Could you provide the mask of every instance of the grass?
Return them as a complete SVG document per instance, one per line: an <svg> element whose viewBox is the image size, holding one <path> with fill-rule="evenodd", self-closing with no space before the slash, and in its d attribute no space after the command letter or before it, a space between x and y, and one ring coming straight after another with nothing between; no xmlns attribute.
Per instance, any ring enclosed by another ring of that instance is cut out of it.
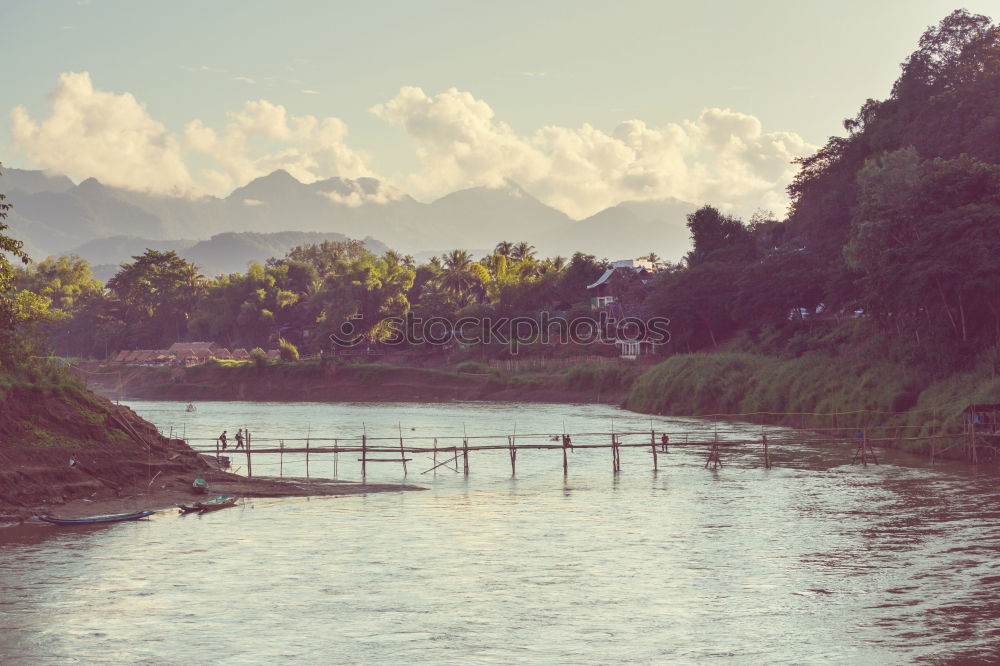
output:
<svg viewBox="0 0 1000 666"><path fill-rule="evenodd" d="M729 418L805 428L840 428L901 427L908 436L919 437L937 433L956 433L962 431L962 410L972 402L1000 402L1000 380L989 367L935 381L899 364L810 353L788 360L748 353L679 354L655 366L636 380L622 406L630 410L661 414ZM922 451L929 445L918 440L903 447Z"/></svg>

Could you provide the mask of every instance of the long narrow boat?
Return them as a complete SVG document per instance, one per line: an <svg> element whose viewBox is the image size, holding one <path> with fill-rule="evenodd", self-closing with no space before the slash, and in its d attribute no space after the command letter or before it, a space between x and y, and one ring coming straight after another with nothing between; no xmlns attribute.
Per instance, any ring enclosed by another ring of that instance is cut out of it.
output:
<svg viewBox="0 0 1000 666"><path fill-rule="evenodd" d="M229 507L234 506L238 498L231 495L221 495L205 502L195 502L191 504L183 505L179 505L179 510L181 514L196 513L203 513Z"/></svg>
<svg viewBox="0 0 1000 666"><path fill-rule="evenodd" d="M151 510L125 514L104 515L81 518L58 518L46 515L37 516L38 519L49 523L60 525L77 525L105 523L138 520L147 517L156 512Z"/></svg>

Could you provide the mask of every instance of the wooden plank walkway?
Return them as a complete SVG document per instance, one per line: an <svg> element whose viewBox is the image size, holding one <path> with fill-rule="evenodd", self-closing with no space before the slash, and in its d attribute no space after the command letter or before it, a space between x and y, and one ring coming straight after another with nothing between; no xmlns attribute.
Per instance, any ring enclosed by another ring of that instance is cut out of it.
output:
<svg viewBox="0 0 1000 666"><path fill-rule="evenodd" d="M477 452L508 451L512 475L516 476L516 460L518 451L562 450L563 472L568 475L568 451L611 449L613 473L621 472L620 449L648 449L652 455L653 469L659 469L659 455L669 453L669 447L699 447L709 449L705 468L717 469L723 466L722 450L731 447L760 447L762 466L766 469L773 467L772 448L776 445L845 444L856 438L857 448L853 462L867 466L869 462L878 464L872 447L878 443L898 445L905 441L931 442L932 458L958 446L969 446L967 434L941 434L930 436L903 436L901 428L890 428L892 436L872 437L869 430L857 430L852 437L845 435L844 429L803 432L761 429L759 436L753 436L746 430L706 429L684 432L641 431L560 433L525 433L488 435L404 436L401 426L399 436L371 437L366 434L353 437L312 437L311 433L304 438L260 438L246 433L245 448L220 451L217 440L192 438L186 441L214 442L214 447L192 446L198 453L233 454L237 452L247 455L247 475L252 477L252 463L254 455L278 455L282 471L284 454L304 454L308 478L310 455L333 454L336 462L340 454L360 454L362 478L366 477L368 463L401 463L405 476L413 455L428 454L433 455L433 467L420 473L426 473L452 463L457 473L460 459L464 475L469 475L469 455ZM938 440L958 440L950 446L938 449ZM443 462L438 461L438 455L451 456ZM626 437L643 441L623 441Z"/></svg>

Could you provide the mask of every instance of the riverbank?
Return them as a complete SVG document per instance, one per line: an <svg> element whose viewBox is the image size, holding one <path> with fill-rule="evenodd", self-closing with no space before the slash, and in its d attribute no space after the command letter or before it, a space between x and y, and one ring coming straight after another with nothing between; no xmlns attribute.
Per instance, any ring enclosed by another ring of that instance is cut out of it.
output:
<svg viewBox="0 0 1000 666"><path fill-rule="evenodd" d="M198 476L207 480L213 492L252 497L273 497L350 494L418 489L409 486L321 481L250 479L216 470L182 441L161 436L155 427L126 407L117 405L91 392L60 369L45 368L0 376L0 523L21 521L42 513L73 517L159 508L192 500L191 483Z"/></svg>
<svg viewBox="0 0 1000 666"><path fill-rule="evenodd" d="M706 353L674 356L646 371L631 387L621 406L627 409L651 414L698 416L722 418L807 429L836 429L848 434L860 429L877 428L903 436L898 448L917 453L930 454L930 437L945 434L955 435L965 432L965 409L971 404L1000 404L1000 378L988 367L933 380L905 367L874 360L812 353L789 359L746 353ZM961 457L962 449L958 446L949 457Z"/></svg>
<svg viewBox="0 0 1000 666"><path fill-rule="evenodd" d="M464 363L450 369L391 365L382 363L339 364L308 361L289 363L272 363L259 367L246 363L220 361L184 368L125 366L109 364L86 364L79 367L80 375L92 390L114 400L131 398L195 402L207 400L409 402L432 402L462 400L620 404L644 367L624 362L603 365L581 364L551 370L539 369L531 372L503 373L481 363Z"/></svg>
<svg viewBox="0 0 1000 666"><path fill-rule="evenodd" d="M1000 403L1000 380L990 367L934 379L905 366L862 357L811 352L791 359L739 351L675 355L655 365L624 362L602 364L586 363L532 372L504 373L480 363L462 363L454 368L397 366L380 363L322 365L318 362L272 363L259 368L247 363L217 362L186 368L133 367L95 364L82 370L93 389L109 397L192 401L223 400L359 402L474 400L614 404L636 412L673 416L701 416L810 429L832 429L849 438L857 429L880 428L884 437L901 438L898 446L914 453L930 453L930 436L964 432L963 410L971 403ZM962 456L961 446L949 455Z"/></svg>
<svg viewBox="0 0 1000 666"><path fill-rule="evenodd" d="M24 507L12 514L0 515L0 524L25 521L35 515L50 515L62 518L81 518L90 516L147 511L175 511L180 504L201 501L219 495L227 494L242 498L272 498L338 496L383 492L393 492L425 490L421 487L398 484L374 484L328 479L314 479L261 477L252 479L224 473L202 473L201 477L209 482L208 494L193 494L189 475L178 475L167 478L159 477L149 486L112 497L79 498L65 502L45 503L31 507Z"/></svg>

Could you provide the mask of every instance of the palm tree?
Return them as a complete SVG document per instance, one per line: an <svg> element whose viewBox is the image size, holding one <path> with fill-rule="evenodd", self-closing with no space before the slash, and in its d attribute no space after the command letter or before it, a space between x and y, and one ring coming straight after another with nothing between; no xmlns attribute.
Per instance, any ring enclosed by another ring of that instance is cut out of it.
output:
<svg viewBox="0 0 1000 666"><path fill-rule="evenodd" d="M556 272L560 271L567 266L567 261L565 257L559 256L558 255L547 260L548 265Z"/></svg>
<svg viewBox="0 0 1000 666"><path fill-rule="evenodd" d="M524 241L521 241L515 245L511 251L511 258L517 261L523 261L534 257L535 253L535 247Z"/></svg>
<svg viewBox="0 0 1000 666"><path fill-rule="evenodd" d="M650 254L645 257L645 259L654 264L658 263L660 261L660 257L654 252L651 252Z"/></svg>
<svg viewBox="0 0 1000 666"><path fill-rule="evenodd" d="M508 241L500 241L494 249L494 254L500 255L506 257L510 257L512 252L514 248L514 244Z"/></svg>
<svg viewBox="0 0 1000 666"><path fill-rule="evenodd" d="M478 277L473 271L473 260L469 251L456 249L444 255L443 260L444 267L440 279L440 284L443 289L450 294L455 301L460 302L465 301L467 296L480 281Z"/></svg>

